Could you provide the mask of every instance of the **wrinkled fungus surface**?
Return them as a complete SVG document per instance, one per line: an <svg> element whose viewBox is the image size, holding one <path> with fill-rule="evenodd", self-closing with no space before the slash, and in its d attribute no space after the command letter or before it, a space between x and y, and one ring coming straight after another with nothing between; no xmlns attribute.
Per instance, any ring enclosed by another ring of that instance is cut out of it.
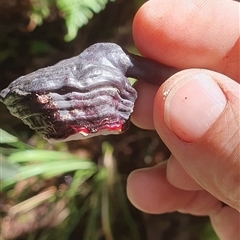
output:
<svg viewBox="0 0 240 240"><path fill-rule="evenodd" d="M159 83L174 73L175 69L160 64L154 61L129 53L116 44L112 43L98 43L89 47L79 55L75 57L61 61L55 65L41 69L15 80L5 89L0 92L0 99L7 107L12 115L20 119L31 128L41 133L49 142L81 139L98 135L115 134L124 132L128 127L129 119L134 107L134 103L137 97L137 92L131 85L127 77L131 77L149 82L154 84Z"/></svg>

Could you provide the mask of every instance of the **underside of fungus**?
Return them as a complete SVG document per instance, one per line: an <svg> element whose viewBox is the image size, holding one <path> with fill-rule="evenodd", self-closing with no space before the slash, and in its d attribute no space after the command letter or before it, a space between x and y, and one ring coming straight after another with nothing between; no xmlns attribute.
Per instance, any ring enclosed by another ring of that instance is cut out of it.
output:
<svg viewBox="0 0 240 240"><path fill-rule="evenodd" d="M116 134L122 133L128 128L130 116L133 110L134 104L137 97L137 92L131 85L128 79L130 77L140 80L159 85L178 70L130 53L113 43L97 43L84 50L79 56L64 60L52 66L40 69L34 72L19 78L14 81L5 89L0 92L0 99L7 107L12 115L20 119L31 128L41 133L50 142L82 139L99 135Z"/></svg>

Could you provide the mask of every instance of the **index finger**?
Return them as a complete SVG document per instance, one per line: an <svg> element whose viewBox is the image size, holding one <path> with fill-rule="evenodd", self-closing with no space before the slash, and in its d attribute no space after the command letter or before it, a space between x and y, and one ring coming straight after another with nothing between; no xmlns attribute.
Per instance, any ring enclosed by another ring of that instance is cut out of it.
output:
<svg viewBox="0 0 240 240"><path fill-rule="evenodd" d="M224 0L185 0L181 1L175 0L151 0L144 4L136 14L133 25L133 35L136 46L140 52L145 56L163 63L180 69L193 68L205 68L220 72L234 79L239 81L239 3L234 1Z"/></svg>

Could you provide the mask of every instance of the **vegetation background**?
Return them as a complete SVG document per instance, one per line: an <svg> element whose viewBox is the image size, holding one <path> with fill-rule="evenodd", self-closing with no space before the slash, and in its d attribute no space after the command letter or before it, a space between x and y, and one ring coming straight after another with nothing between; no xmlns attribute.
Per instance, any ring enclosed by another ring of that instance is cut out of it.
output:
<svg viewBox="0 0 240 240"><path fill-rule="evenodd" d="M173 213L158 215L152 215L140 212L131 205L126 197L125 188L127 176L134 169L151 166L167 159L170 153L154 131L145 131L132 126L126 133L116 136L102 136L91 139L51 145L17 119L10 115L4 105L0 104L1 117L0 122L1 193L0 200L0 239L35 240L50 240L54 239L65 240L79 239L90 240L128 240L217 240L207 217L196 217L185 214ZM95 42L114 42L132 51L136 52L131 34L131 26L135 12L146 1L142 0L117 0L113 1L103 0L1 0L0 13L0 40L1 90L17 78L43 67L51 65L63 59L77 55L84 49Z"/></svg>

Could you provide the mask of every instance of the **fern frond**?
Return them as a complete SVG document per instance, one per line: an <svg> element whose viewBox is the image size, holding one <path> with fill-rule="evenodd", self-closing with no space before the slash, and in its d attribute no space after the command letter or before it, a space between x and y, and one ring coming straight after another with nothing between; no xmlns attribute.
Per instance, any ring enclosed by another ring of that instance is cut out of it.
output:
<svg viewBox="0 0 240 240"><path fill-rule="evenodd" d="M65 41L70 41L76 37L79 28L88 23L89 19L93 17L94 13L98 13L105 8L106 5L109 0L56 0L56 4L65 19L67 28L67 33L65 37Z"/></svg>

